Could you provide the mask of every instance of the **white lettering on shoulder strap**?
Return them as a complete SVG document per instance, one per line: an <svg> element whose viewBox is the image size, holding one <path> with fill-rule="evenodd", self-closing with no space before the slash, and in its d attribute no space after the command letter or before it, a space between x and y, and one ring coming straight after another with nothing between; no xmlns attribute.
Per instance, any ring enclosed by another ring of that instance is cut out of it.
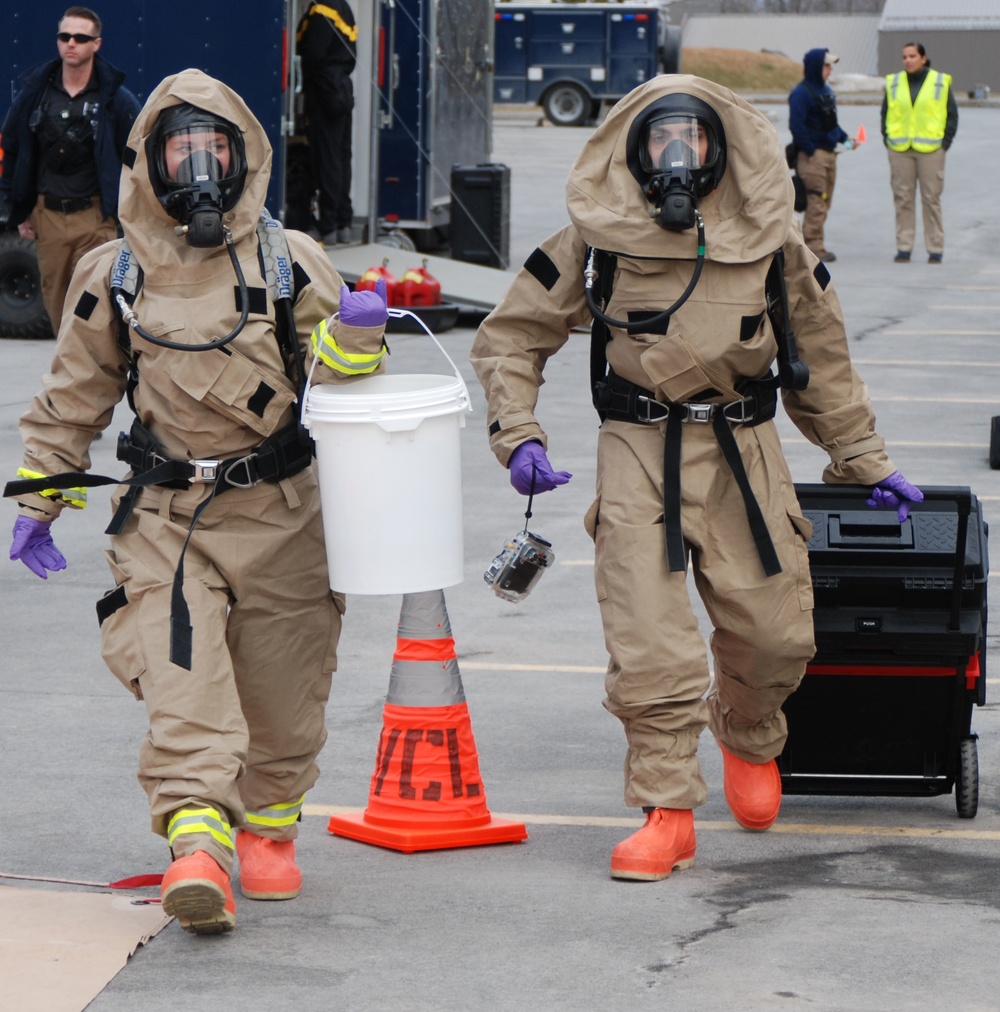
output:
<svg viewBox="0 0 1000 1012"><path fill-rule="evenodd" d="M294 297L294 282L291 255L282 225L264 209L257 225L257 233L264 264L266 278L270 297L273 302Z"/></svg>
<svg viewBox="0 0 1000 1012"><path fill-rule="evenodd" d="M294 280L291 255L282 225L264 209L257 225L257 233L263 260L269 295L272 302L294 298ZM110 271L110 287L123 293L132 301L139 287L140 266L126 239L121 237L118 241L119 251Z"/></svg>

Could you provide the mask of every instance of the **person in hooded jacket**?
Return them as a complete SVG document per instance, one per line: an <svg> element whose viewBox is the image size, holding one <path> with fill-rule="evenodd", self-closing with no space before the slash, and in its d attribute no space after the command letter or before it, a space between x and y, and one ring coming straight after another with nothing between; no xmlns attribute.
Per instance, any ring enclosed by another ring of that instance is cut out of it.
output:
<svg viewBox="0 0 1000 1012"><path fill-rule="evenodd" d="M823 262L833 262L837 256L825 247L824 226L831 205L836 179L837 144L851 150L853 142L838 122L835 95L827 83L834 65L840 59L825 49L815 48L806 53L803 60L804 75L802 81L793 88L789 96L789 127L797 150L796 172L806 185L807 203L802 222L802 232L806 245Z"/></svg>
<svg viewBox="0 0 1000 1012"><path fill-rule="evenodd" d="M309 444L297 432L296 403L311 349L317 382L348 382L381 370L386 309L383 292L350 293L320 248L302 233L288 232L282 280L294 283L290 314L269 297L264 247L259 235L272 155L264 130L237 93L199 71L187 70L163 80L151 93L131 131L121 182L120 218L126 241L106 245L84 256L74 277L50 372L20 423L26 453L19 476L43 485L60 473L87 471L90 445L126 391L137 418L118 451L137 477L116 491L108 559L115 586L98 604L104 658L112 671L146 706L150 727L139 753L139 779L148 794L153 831L167 838L173 859L162 883L163 908L188 930L201 935L231 930L236 920L230 877L237 855L242 893L253 899L292 899L302 886L294 845L304 796L319 776L316 758L326 739L325 715L345 601L329 588L317 485ZM16 495L20 507L10 554L42 578L66 566L49 526L65 507L86 505L86 487ZM117 306L111 294L126 274L142 273L139 288ZM182 607L195 618L189 629L177 621ZM134 313L134 327L125 328L119 310Z"/></svg>
<svg viewBox="0 0 1000 1012"><path fill-rule="evenodd" d="M803 435L831 455L823 480L874 485L870 504L905 511L923 495L893 467L878 433L865 386L851 365L842 312L827 269L806 247L793 217L793 191L779 138L764 114L721 86L692 76L664 74L625 95L585 144L567 182L568 224L533 252L475 338L470 358L487 397L487 423L491 447L521 494L551 491L572 477L551 467L535 409L546 361L570 341L574 329L594 323L595 403L602 419L597 446L597 493L584 522L595 543L595 582L609 656L604 706L622 722L626 734L625 803L646 812L645 825L613 849L610 871L616 879L657 880L693 863L696 848L693 811L708 793L697 758L698 738L707 723L723 751L725 796L736 821L751 831L770 828L781 807L781 783L776 761L788 734L781 705L798 684L814 648L807 543L811 527L801 511L774 424L776 385L770 371L775 358L787 373L784 407ZM765 280L774 263L782 270L800 361L786 351L766 309ZM688 565L713 625L714 684L685 583Z"/></svg>

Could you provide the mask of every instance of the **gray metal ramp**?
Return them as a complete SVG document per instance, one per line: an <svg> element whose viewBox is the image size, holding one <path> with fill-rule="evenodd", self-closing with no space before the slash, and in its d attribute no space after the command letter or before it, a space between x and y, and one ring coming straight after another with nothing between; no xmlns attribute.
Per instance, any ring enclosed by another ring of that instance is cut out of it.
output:
<svg viewBox="0 0 1000 1012"><path fill-rule="evenodd" d="M426 265L426 269L441 283L443 301L479 308L491 309L498 303L513 279L514 272L501 270L376 243L363 245L328 247L327 252L331 261L346 282L352 283L357 281L368 268L386 263L388 270L399 279L410 268Z"/></svg>

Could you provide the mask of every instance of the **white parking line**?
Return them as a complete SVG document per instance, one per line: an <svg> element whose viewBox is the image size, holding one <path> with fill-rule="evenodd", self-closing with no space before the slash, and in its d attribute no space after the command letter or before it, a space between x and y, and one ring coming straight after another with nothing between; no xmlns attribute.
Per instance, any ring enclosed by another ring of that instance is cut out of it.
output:
<svg viewBox="0 0 1000 1012"><path fill-rule="evenodd" d="M859 836L865 837L963 839L990 841L1000 841L1000 831L911 826L867 826L800 823L779 823L770 828L769 833L792 835ZM575 816L533 813L510 813L492 812L492 817L538 826L563 826L634 829L641 825L641 819L636 817ZM356 807L305 804L302 810L304 816L329 817L333 815L361 814L364 810ZM695 829L699 831L718 832L744 831L736 822L695 820Z"/></svg>

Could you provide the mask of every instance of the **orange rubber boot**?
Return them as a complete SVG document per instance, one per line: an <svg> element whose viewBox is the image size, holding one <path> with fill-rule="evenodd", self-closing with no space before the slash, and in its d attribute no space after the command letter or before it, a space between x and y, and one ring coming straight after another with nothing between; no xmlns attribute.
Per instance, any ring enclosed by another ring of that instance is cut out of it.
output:
<svg viewBox="0 0 1000 1012"><path fill-rule="evenodd" d="M197 851L172 862L163 878L161 886L162 908L167 915L176 917L182 929L197 934L215 934L232 931L235 926L235 903L227 874L209 854L203 851Z"/></svg>
<svg viewBox="0 0 1000 1012"><path fill-rule="evenodd" d="M281 900L294 898L299 895L302 883L302 874L295 861L294 841L280 842L241 830L236 833L236 848L239 859L239 878L241 890L245 897L258 900Z"/></svg>
<svg viewBox="0 0 1000 1012"><path fill-rule="evenodd" d="M693 814L692 810L681 810L656 808L647 815L646 825L619 844L612 850L610 872L612 878L648 881L665 880L673 870L687 869L693 865L696 847Z"/></svg>
<svg viewBox="0 0 1000 1012"><path fill-rule="evenodd" d="M735 819L745 828L752 831L762 831L767 829L776 821L781 803L781 780L776 761L772 760L759 764L749 762L736 757L721 746L724 763L724 792L729 807Z"/></svg>

